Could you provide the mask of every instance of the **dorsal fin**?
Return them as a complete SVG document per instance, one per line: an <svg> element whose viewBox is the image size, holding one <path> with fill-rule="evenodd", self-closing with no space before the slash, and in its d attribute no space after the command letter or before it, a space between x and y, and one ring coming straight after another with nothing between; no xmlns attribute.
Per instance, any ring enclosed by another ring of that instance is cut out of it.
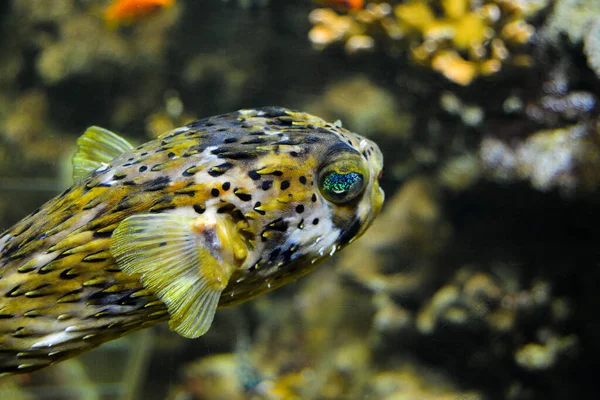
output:
<svg viewBox="0 0 600 400"><path fill-rule="evenodd" d="M142 214L129 217L119 224L113 235L110 249L122 272L139 274L142 285L164 302L168 309L170 316L169 327L185 337L195 338L203 334L209 329L219 302L220 296L235 268L233 264L246 256L245 252L239 250L231 236L232 230L227 228L228 221L210 221L204 216L193 219L170 214Z"/></svg>
<svg viewBox="0 0 600 400"><path fill-rule="evenodd" d="M109 163L116 157L134 148L130 143L116 134L103 128L95 126L90 126L77 141L78 148L72 159L73 169L73 179L78 180L84 176L100 167Z"/></svg>

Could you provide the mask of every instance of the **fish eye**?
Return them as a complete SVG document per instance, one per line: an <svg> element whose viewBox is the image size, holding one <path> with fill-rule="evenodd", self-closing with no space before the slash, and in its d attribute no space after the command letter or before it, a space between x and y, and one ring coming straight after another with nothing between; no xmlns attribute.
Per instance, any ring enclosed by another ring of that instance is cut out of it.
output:
<svg viewBox="0 0 600 400"><path fill-rule="evenodd" d="M319 175L319 188L322 194L327 200L337 204L347 203L358 197L364 190L366 181L368 177L368 173L361 162L357 162L352 160L342 160L337 162L333 163L322 169Z"/></svg>

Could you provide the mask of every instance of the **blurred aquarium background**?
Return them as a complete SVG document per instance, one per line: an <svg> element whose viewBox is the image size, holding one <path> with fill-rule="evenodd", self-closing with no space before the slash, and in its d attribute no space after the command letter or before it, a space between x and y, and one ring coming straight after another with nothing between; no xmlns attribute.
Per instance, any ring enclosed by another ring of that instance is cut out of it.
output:
<svg viewBox="0 0 600 400"><path fill-rule="evenodd" d="M0 7L0 229L8 227L71 184L70 158L77 138L89 125L104 126L139 144L197 118L263 105L280 105L313 113L375 140L384 151L386 164L383 185L388 198L382 215L360 241L297 282L234 309L219 311L209 333L196 340L185 340L162 325L126 337L78 357L34 373L0 379L0 399L145 399L194 400L283 399L487 400L600 399L597 377L600 366L600 4L599 0L228 0L194 0L158 1L153 12L122 19L107 14L110 0L5 0Z"/></svg>

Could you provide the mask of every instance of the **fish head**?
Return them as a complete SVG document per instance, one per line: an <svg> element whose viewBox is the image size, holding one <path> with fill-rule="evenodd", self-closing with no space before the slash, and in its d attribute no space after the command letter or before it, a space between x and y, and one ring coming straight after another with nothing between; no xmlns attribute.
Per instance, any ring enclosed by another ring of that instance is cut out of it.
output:
<svg viewBox="0 0 600 400"><path fill-rule="evenodd" d="M246 215L247 232L254 232L255 236L249 242L248 256L241 268L235 273L221 299L221 305L241 302L283 285L305 274L362 235L380 212L384 199L384 194L378 183L384 163L382 153L373 141L345 129L338 123L330 123L312 115L279 108L241 110L246 127L262 127L264 141L252 149L261 152L247 167L244 177L246 190L252 194L253 210Z"/></svg>

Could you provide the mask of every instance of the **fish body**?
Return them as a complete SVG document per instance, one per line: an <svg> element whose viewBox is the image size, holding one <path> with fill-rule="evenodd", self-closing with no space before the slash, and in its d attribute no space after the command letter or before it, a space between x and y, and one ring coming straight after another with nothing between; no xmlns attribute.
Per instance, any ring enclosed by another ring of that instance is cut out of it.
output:
<svg viewBox="0 0 600 400"><path fill-rule="evenodd" d="M104 15L104 19L107 24L111 26L116 26L120 24L126 24L131 23L143 18L156 11L162 8L170 7L174 4L175 0L114 0L105 10Z"/></svg>
<svg viewBox="0 0 600 400"><path fill-rule="evenodd" d="M0 235L0 373L26 372L41 368L142 328L167 320L171 329L186 337L198 337L210 327L216 308L241 303L296 279L364 233L382 207L383 193L378 182L383 160L380 150L369 140L312 115L276 107L268 107L235 112L193 122L136 148L110 132L91 127L78 141L79 148L74 158L75 184Z"/></svg>

